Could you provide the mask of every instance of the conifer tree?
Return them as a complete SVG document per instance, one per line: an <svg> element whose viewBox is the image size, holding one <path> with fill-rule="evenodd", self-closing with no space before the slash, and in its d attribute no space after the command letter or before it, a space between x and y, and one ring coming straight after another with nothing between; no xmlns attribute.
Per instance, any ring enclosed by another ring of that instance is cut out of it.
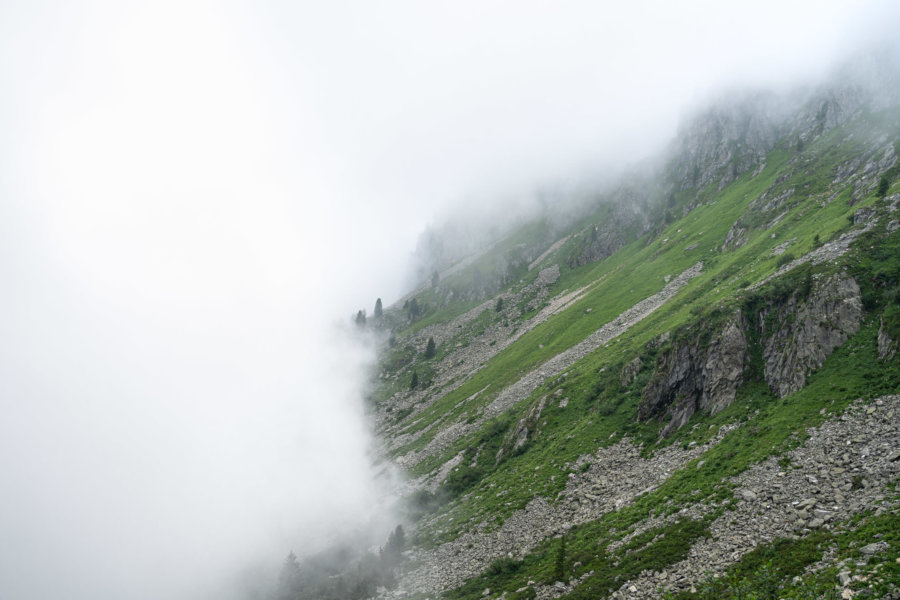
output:
<svg viewBox="0 0 900 600"><path fill-rule="evenodd" d="M566 547L566 536L564 533L561 538L556 557L554 572L554 576L557 581L565 581Z"/></svg>
<svg viewBox="0 0 900 600"><path fill-rule="evenodd" d="M405 538L405 533L401 525L398 525L389 535L385 548L386 552L395 555L399 555L405 548L406 543Z"/></svg>
<svg viewBox="0 0 900 600"><path fill-rule="evenodd" d="M429 359L434 357L436 353L436 345L433 337L429 337L426 348L424 354L425 358Z"/></svg>
<svg viewBox="0 0 900 600"><path fill-rule="evenodd" d="M890 186L890 183L886 176L882 176L879 181L877 189L877 195L880 199L885 197Z"/></svg>
<svg viewBox="0 0 900 600"><path fill-rule="evenodd" d="M295 554L291 551L284 561L282 568L279 574L277 596L279 600L287 600L295 598L299 592L301 571L299 563Z"/></svg>
<svg viewBox="0 0 900 600"><path fill-rule="evenodd" d="M380 296L376 301L374 309L374 319L381 319L383 315L383 311L382 302Z"/></svg>

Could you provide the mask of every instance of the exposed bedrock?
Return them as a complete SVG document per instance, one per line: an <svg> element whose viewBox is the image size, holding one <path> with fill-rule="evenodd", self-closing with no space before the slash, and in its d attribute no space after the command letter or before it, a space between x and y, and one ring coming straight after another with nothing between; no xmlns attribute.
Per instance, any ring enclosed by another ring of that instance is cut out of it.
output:
<svg viewBox="0 0 900 600"><path fill-rule="evenodd" d="M701 333L676 342L657 357L654 373L643 391L639 414L640 419L656 418L667 421L662 433L667 436L688 421L696 411L701 410L714 414L733 403L738 388L748 375L748 358L750 334L755 332L761 345L765 380L776 395L783 397L802 389L810 372L819 368L830 354L859 330L863 311L859 286L853 278L843 275L835 275L813 284L807 295L797 290L784 301L770 305L752 316L754 331L745 316L737 312L715 327L714 332L707 341Z"/></svg>
<svg viewBox="0 0 900 600"><path fill-rule="evenodd" d="M704 410L714 414L734 402L737 389L743 380L748 347L746 327L740 314L736 313L724 323L714 337L706 344L697 339L689 343L675 345L659 357L654 375L644 389L640 409L640 418L662 417L669 419L662 435L667 435L688 421L697 410Z"/></svg>
<svg viewBox="0 0 900 600"><path fill-rule="evenodd" d="M763 355L765 366L765 381L780 398L800 390L805 384L807 374L820 367L831 353L859 330L862 317L862 304L859 285L852 277L836 275L816 284L806 301L799 301L796 294L792 295L784 305L777 308L773 320L776 329L766 337Z"/></svg>

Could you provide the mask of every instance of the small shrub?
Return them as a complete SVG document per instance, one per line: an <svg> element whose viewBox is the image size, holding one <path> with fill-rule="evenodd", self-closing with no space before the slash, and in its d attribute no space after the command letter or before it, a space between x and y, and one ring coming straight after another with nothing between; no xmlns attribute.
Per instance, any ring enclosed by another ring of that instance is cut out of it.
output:
<svg viewBox="0 0 900 600"><path fill-rule="evenodd" d="M793 254L788 252L781 255L778 259L776 264L778 269L792 262L796 258Z"/></svg>
<svg viewBox="0 0 900 600"><path fill-rule="evenodd" d="M880 199L885 197L890 186L890 182L888 180L886 176L882 176L879 181L876 194Z"/></svg>
<svg viewBox="0 0 900 600"><path fill-rule="evenodd" d="M516 573L522 565L522 562L511 558L499 558L492 562L486 571L487 576L508 575Z"/></svg>

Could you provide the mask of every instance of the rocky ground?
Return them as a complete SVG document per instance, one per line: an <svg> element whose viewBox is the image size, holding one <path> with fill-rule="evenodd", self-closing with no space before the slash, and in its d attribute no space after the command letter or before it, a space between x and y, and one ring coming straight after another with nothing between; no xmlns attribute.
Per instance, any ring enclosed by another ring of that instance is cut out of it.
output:
<svg viewBox="0 0 900 600"><path fill-rule="evenodd" d="M660 450L650 459L641 457L640 450L626 438L591 455L582 456L572 467L578 472L570 473L566 488L554 500L536 496L525 508L514 513L496 530L487 531L484 523L456 539L430 551L418 551L411 558L421 566L405 575L399 587L389 598L402 598L412 591L432 593L458 586L466 580L481 573L495 559L510 556L519 559L547 537L561 534L574 525L594 520L603 514L626 505L639 495L654 490L678 469L716 444L732 429L734 425L721 428L717 436L706 445L696 445L687 449L676 446L669 446ZM590 464L584 472L579 468L585 464Z"/></svg>
<svg viewBox="0 0 900 600"><path fill-rule="evenodd" d="M783 468L775 456L752 467L732 481L736 484L737 510L727 511L711 524L711 537L695 543L688 558L662 572L645 572L638 579L624 583L611 597L619 599L656 597L659 589L673 590L689 588L703 580L709 573L722 573L724 569L761 543L808 532L817 527L829 528L864 510L897 511L900 503L886 488L900 476L900 394L881 398L871 403L857 402L842 415L812 430L804 445L786 454L790 464ZM687 508L679 515L698 518L713 508L701 505ZM660 523L648 523L643 528L655 527Z"/></svg>
<svg viewBox="0 0 900 600"><path fill-rule="evenodd" d="M853 404L841 415L810 431L805 444L787 453L788 463L776 456L754 466L732 480L737 504L710 523L711 537L696 542L687 559L661 572L646 572L624 584L610 596L617 599L658 597L659 590L689 589L711 573L719 573L761 543L805 533L814 528L834 528L856 513L873 508L877 513L900 510L900 502L886 487L900 476L900 394ZM573 525L589 521L632 502L635 496L655 489L673 473L720 441L734 426L724 427L709 444L686 449L671 446L657 452L652 459L641 458L639 450L626 439L579 460L575 466L589 462L587 471L571 474L566 488L556 499L536 498L524 509L513 514L496 530L488 531L483 524L454 540L429 551L417 550L411 560L418 567L404 574L397 589L386 593L383 598L398 599L414 593L435 594L459 585L484 571L498 557L521 557L547 537L558 535ZM699 518L718 508L714 505L697 504L666 518L648 518L617 546L633 536L677 518ZM535 585L538 599L561 597L578 584L577 580L551 585Z"/></svg>

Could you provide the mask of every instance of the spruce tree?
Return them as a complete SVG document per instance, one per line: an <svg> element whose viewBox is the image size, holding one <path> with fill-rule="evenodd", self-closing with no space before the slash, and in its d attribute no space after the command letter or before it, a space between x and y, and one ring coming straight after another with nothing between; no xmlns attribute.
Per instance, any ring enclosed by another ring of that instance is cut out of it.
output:
<svg viewBox="0 0 900 600"><path fill-rule="evenodd" d="M434 357L436 353L436 345L433 337L429 337L426 348L424 354L425 358L429 359Z"/></svg>
<svg viewBox="0 0 900 600"><path fill-rule="evenodd" d="M418 375L416 371L413 371L413 372L410 384L410 390L411 390L415 389L418 385L419 381Z"/></svg>
<svg viewBox="0 0 900 600"><path fill-rule="evenodd" d="M400 554L405 548L406 543L405 538L405 533L401 525L397 525L394 531L390 532L385 548L386 552L395 556Z"/></svg>
<svg viewBox="0 0 900 600"><path fill-rule="evenodd" d="M383 315L383 311L382 302L380 296L376 301L374 309L374 319L381 319Z"/></svg>

